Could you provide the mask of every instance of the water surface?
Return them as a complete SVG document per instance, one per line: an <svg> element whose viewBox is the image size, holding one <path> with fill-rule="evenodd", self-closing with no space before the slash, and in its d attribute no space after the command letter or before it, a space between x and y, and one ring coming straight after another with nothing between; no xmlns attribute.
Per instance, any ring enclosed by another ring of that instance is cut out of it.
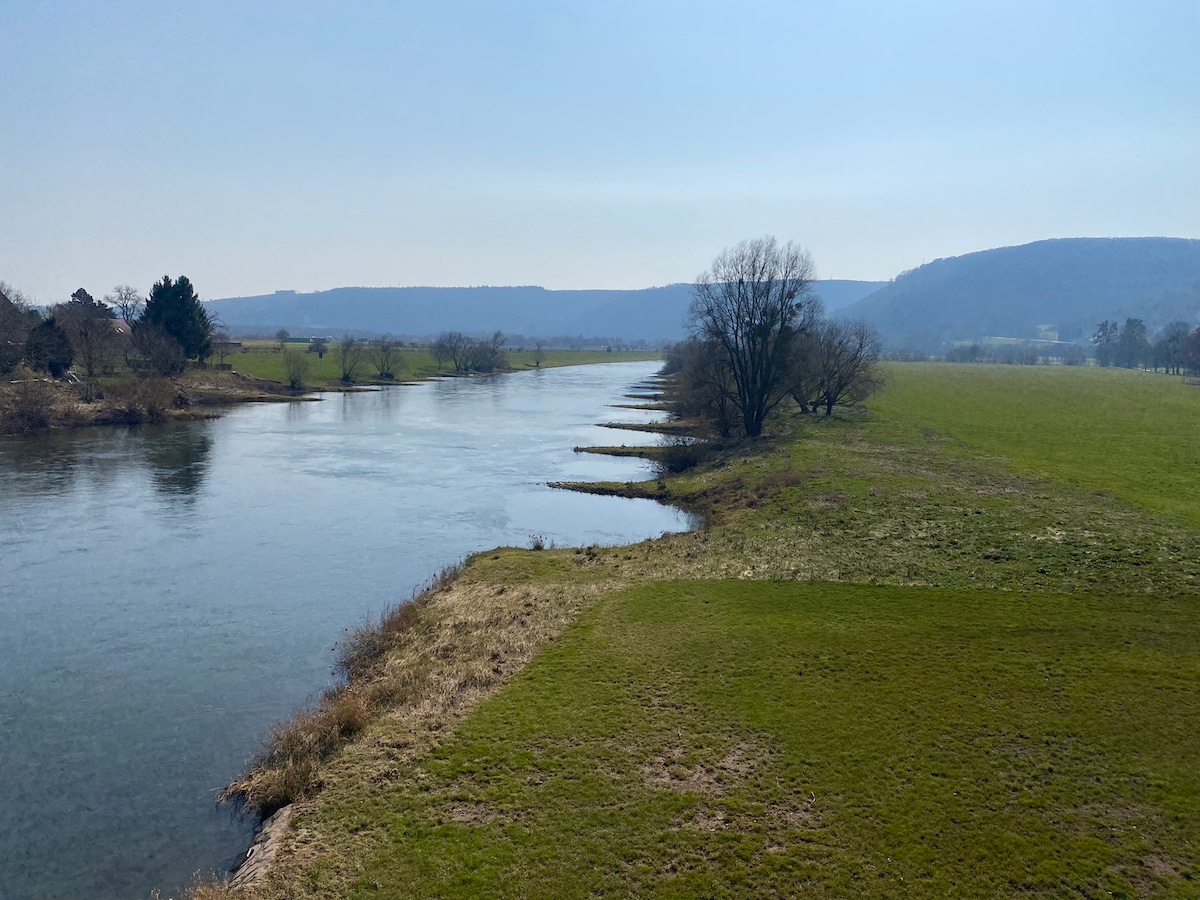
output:
<svg viewBox="0 0 1200 900"><path fill-rule="evenodd" d="M0 897L146 897L154 887L175 893L197 872L226 867L247 843L247 824L213 805L218 791L239 771L270 725L331 683L331 649L345 627L410 594L413 586L468 553L503 544L528 545L533 534L563 545L624 543L689 527L685 515L658 504L550 490L546 481L647 478L643 462L572 453L574 445L654 442L648 435L595 428L602 420L650 421L648 413L611 408L634 382L655 370L656 363L630 363L444 381L295 403L246 406L214 421L133 430L107 429L0 441L0 822Z"/></svg>

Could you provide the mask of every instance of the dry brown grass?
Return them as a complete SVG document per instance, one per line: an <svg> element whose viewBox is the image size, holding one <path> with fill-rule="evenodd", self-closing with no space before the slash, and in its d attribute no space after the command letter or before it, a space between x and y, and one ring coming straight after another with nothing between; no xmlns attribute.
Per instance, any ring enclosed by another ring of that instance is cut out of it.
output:
<svg viewBox="0 0 1200 900"><path fill-rule="evenodd" d="M301 887L304 872L319 862L325 886L312 896L337 896L356 874L348 860L362 857L363 844L377 839L373 833L330 833L306 826L306 816L362 790L364 783L378 790L411 776L414 763L451 734L456 723L525 666L539 649L555 639L602 595L627 585L625 580L604 576L584 584L570 582L572 551L531 552L505 549L474 558L468 566L448 568L411 601L389 610L379 621L357 628L343 643L339 656L351 678L346 686L327 692L315 709L303 710L277 726L249 770L225 790L225 799L239 800L264 817L288 802L295 803L296 825L281 838L275 865L262 883L235 889L224 883L202 883L191 890L193 900L218 900L230 897L270 900L311 895ZM562 581L536 581L520 572L530 558L569 577ZM360 852L344 852L351 845Z"/></svg>

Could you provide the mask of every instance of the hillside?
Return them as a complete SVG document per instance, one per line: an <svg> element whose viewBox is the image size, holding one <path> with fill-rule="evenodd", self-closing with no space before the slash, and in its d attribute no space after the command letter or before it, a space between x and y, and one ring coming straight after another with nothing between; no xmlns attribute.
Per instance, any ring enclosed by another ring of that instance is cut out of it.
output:
<svg viewBox="0 0 1200 900"><path fill-rule="evenodd" d="M691 284L674 284L661 287L638 290L550 290L535 286L503 287L404 287L382 288L348 287L313 293L282 291L270 295L212 300L206 306L233 329L269 331L284 327L295 333L318 332L337 334L346 331L379 332L419 336L454 330L482 333L496 330L533 337L575 335L649 341L674 340L684 336L683 322L691 297ZM832 280L817 282L816 289L831 311L863 298L882 283Z"/></svg>
<svg viewBox="0 0 1200 900"><path fill-rule="evenodd" d="M1200 240L1165 238L1078 238L1049 240L940 259L900 275L893 282L844 309L847 316L866 319L878 327L889 345L933 350L945 340L978 339L988 336L1038 337L1038 325L1053 325L1061 340L1088 339L1101 319L1143 318L1152 330L1176 319L1200 321Z"/></svg>

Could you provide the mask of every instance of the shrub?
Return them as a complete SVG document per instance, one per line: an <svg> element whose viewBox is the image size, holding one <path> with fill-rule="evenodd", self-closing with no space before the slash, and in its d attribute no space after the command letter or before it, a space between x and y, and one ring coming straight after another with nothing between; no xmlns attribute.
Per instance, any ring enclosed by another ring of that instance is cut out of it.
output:
<svg viewBox="0 0 1200 900"><path fill-rule="evenodd" d="M708 445L704 442L684 436L669 436L663 439L660 451L655 460L657 466L660 470L660 474L684 472L693 468L701 463Z"/></svg>
<svg viewBox="0 0 1200 900"><path fill-rule="evenodd" d="M115 420L131 426L146 423L161 423L167 420L169 409L173 406L181 406L180 397L186 402L186 396L176 391L169 380L159 377L146 377L132 383L111 389L116 398L115 411Z"/></svg>
<svg viewBox="0 0 1200 900"><path fill-rule="evenodd" d="M290 387L297 390L302 389L312 361L303 353L295 350L288 350L283 353L285 371Z"/></svg>
<svg viewBox="0 0 1200 900"><path fill-rule="evenodd" d="M47 428L52 423L56 400L56 394L52 386L37 378L31 377L18 383L12 393L7 414L7 430L19 433Z"/></svg>

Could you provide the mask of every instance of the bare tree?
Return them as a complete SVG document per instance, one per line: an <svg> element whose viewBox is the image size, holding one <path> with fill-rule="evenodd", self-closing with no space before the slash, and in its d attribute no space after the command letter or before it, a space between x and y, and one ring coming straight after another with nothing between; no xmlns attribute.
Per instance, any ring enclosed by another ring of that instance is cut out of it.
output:
<svg viewBox="0 0 1200 900"><path fill-rule="evenodd" d="M534 345L533 356L535 367L540 368L545 358L545 341L540 339L536 340Z"/></svg>
<svg viewBox="0 0 1200 900"><path fill-rule="evenodd" d="M1118 343L1120 338L1120 329L1117 321L1104 321L1098 324L1097 330L1091 339L1096 349L1096 356L1098 364L1103 367L1113 365L1116 359Z"/></svg>
<svg viewBox="0 0 1200 900"><path fill-rule="evenodd" d="M434 346L435 359L440 356L443 361L451 361L456 372L468 371L474 342L460 332L443 332L438 338Z"/></svg>
<svg viewBox="0 0 1200 900"><path fill-rule="evenodd" d="M431 345L430 350L439 372L444 364L452 359L453 354L449 343L446 339L447 334L443 333Z"/></svg>
<svg viewBox="0 0 1200 900"><path fill-rule="evenodd" d="M1168 374L1180 374L1186 362L1186 347L1190 330L1188 324L1182 321L1173 321L1166 325L1154 346L1156 368L1160 363Z"/></svg>
<svg viewBox="0 0 1200 900"><path fill-rule="evenodd" d="M82 365L87 379L87 399L91 399L94 388L94 380L100 369L106 365L115 351L118 337L114 312L107 306L98 302L82 287L73 293L71 301L53 307L53 315L71 342L76 362Z"/></svg>
<svg viewBox="0 0 1200 900"><path fill-rule="evenodd" d="M850 405L864 400L883 383L878 364L881 353L881 343L875 328L863 322L824 321L816 328L815 357L812 362L820 382L815 405L825 405L825 415L831 415L834 405Z"/></svg>
<svg viewBox="0 0 1200 900"><path fill-rule="evenodd" d="M773 237L763 237L726 250L696 279L690 313L691 332L703 341L714 346L728 367L735 387L736 403L746 435L752 437L761 434L764 419L788 393L792 357L791 346L796 334L808 328L820 312L820 302L811 291L815 268L807 251L792 243L780 246Z"/></svg>
<svg viewBox="0 0 1200 900"><path fill-rule="evenodd" d="M341 369L341 380L345 383L351 383L355 380L364 361L367 345L352 338L349 334L345 334L342 340L338 345L337 356Z"/></svg>
<svg viewBox="0 0 1200 900"><path fill-rule="evenodd" d="M387 379L394 379L401 363L401 349L402 343L389 335L385 335L375 340L372 345L372 361L380 377Z"/></svg>
<svg viewBox="0 0 1200 900"><path fill-rule="evenodd" d="M1194 375L1200 375L1200 326L1189 335L1185 343L1183 352L1184 366L1187 371Z"/></svg>
<svg viewBox="0 0 1200 900"><path fill-rule="evenodd" d="M279 329L275 334L276 346L277 352L283 352L286 343L291 337L290 332L285 329Z"/></svg>
<svg viewBox="0 0 1200 900"><path fill-rule="evenodd" d="M815 412L822 395L822 375L819 363L819 336L822 325L818 324L797 336L792 345L791 369L789 380L789 392L803 414Z"/></svg>
<svg viewBox="0 0 1200 900"><path fill-rule="evenodd" d="M226 360L235 350L234 342L229 332L223 327L218 327L213 334L213 346L214 354L217 356L219 365L223 368L226 364Z"/></svg>
<svg viewBox="0 0 1200 900"><path fill-rule="evenodd" d="M298 390L303 388L311 363L311 359L304 352L289 349L283 352L284 367L290 388Z"/></svg>
<svg viewBox="0 0 1200 900"><path fill-rule="evenodd" d="M676 348L679 355L679 369L676 381L676 389L671 393L673 410L680 418L697 418L707 421L722 438L730 436L739 418L736 389L726 357L715 343L702 341L692 336Z"/></svg>
<svg viewBox="0 0 1200 900"><path fill-rule="evenodd" d="M467 368L475 371L489 373L506 365L505 355L503 350L504 336L502 332L496 330L490 338L472 340L468 341Z"/></svg>
<svg viewBox="0 0 1200 900"><path fill-rule="evenodd" d="M104 302L115 309L118 316L131 328L140 316L145 304L145 300L135 288L127 285L119 285L114 287L112 294L105 295Z"/></svg>

